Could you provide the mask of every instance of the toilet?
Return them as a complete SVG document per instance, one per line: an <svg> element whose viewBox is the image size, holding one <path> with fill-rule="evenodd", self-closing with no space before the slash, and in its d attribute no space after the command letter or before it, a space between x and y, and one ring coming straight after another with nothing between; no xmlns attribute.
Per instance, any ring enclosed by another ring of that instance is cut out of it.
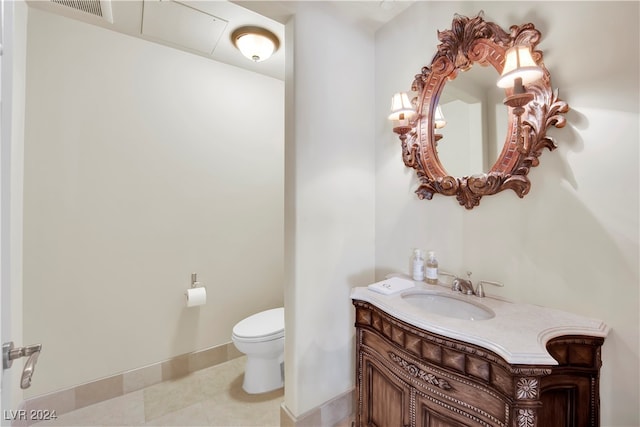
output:
<svg viewBox="0 0 640 427"><path fill-rule="evenodd" d="M284 335L284 307L264 311L250 316L240 321L233 327L232 340L237 349L246 355L247 359L244 376L243 388L247 393L254 394L268 392L283 387Z"/></svg>

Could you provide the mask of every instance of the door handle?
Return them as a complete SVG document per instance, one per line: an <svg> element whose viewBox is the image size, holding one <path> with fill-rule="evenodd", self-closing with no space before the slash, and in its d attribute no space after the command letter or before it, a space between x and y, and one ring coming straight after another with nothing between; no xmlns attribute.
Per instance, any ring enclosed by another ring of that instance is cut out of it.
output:
<svg viewBox="0 0 640 427"><path fill-rule="evenodd" d="M21 388L24 389L28 388L31 384L31 382L34 371L42 346L41 344L37 344L16 348L15 347L13 342L3 343L2 349L3 359L3 369L8 369L13 365L13 360L24 357L28 357L23 369L21 380Z"/></svg>

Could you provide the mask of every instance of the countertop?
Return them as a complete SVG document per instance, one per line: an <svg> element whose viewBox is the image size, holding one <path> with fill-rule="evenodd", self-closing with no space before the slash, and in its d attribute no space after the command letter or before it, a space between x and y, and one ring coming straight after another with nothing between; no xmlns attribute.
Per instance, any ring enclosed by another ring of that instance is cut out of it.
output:
<svg viewBox="0 0 640 427"><path fill-rule="evenodd" d="M366 286L353 288L351 294L352 299L368 302L396 318L421 329L444 336L480 346L496 353L512 364L558 365L546 349L546 343L551 339L559 336L576 335L606 337L610 328L600 320L577 315L566 311L528 304L508 302L488 296L483 298L472 295L463 295L444 286L415 282L416 287L390 295L386 295L369 290ZM488 307L496 314L493 318L484 320L473 320L457 319L428 312L412 305L402 298L403 294L417 291L436 292L465 300Z"/></svg>

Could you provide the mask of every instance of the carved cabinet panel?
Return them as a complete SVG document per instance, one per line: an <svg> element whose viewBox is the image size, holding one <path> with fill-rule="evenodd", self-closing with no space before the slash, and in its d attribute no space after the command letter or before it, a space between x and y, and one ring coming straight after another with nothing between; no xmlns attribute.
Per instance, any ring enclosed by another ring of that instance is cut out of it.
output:
<svg viewBox="0 0 640 427"><path fill-rule="evenodd" d="M582 337L561 337L550 341L547 346L550 353L558 362L558 366L511 365L495 353L480 347L434 334L402 322L370 304L359 300L353 300L356 307L357 353L356 380L358 400L356 426L397 427L413 426L428 427L594 427L599 425L599 408L598 379L602 338Z"/></svg>
<svg viewBox="0 0 640 427"><path fill-rule="evenodd" d="M385 368L385 366L376 362L376 360L365 355L362 360L363 364L363 381L371 392L363 403L363 411L368 425L379 426L406 426L410 425L409 407L410 407L410 386L397 377L394 373Z"/></svg>

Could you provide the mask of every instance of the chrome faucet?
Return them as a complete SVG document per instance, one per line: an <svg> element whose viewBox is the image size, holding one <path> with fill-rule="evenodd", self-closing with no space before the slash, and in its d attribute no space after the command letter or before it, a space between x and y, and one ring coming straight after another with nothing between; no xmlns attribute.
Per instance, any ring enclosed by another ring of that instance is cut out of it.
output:
<svg viewBox="0 0 640 427"><path fill-rule="evenodd" d="M462 293L468 295L475 295L483 299L486 295L484 289L483 284L488 284L496 286L503 287L504 285L499 282L482 280L478 282L478 284L475 290L474 289L472 282L470 278L472 273L469 271L467 271L467 279L462 279L457 277L453 280L452 287L453 291Z"/></svg>
<svg viewBox="0 0 640 427"><path fill-rule="evenodd" d="M467 271L467 279L464 279L456 277L453 281L452 286L452 290L456 292L460 292L467 295L475 295L473 285L470 279L472 273L469 271Z"/></svg>

